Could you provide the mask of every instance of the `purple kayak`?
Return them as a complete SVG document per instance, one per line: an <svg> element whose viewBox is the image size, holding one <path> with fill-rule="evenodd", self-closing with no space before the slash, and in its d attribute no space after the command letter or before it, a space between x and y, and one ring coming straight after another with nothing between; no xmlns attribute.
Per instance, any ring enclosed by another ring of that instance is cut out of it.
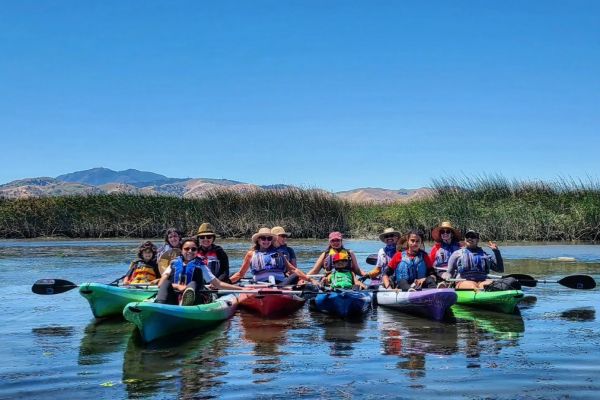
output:
<svg viewBox="0 0 600 400"><path fill-rule="evenodd" d="M381 306L395 309L402 312L413 314L436 320L442 320L451 306L457 302L457 293L452 289L427 289L405 292L393 290L382 289L376 293L377 304Z"/></svg>

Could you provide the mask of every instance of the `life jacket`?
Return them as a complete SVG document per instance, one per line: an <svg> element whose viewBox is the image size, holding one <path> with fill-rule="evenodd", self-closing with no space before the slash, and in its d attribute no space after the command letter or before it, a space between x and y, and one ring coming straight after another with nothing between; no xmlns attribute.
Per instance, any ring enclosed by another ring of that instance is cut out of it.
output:
<svg viewBox="0 0 600 400"><path fill-rule="evenodd" d="M264 251L255 250L250 261L250 268L256 282L269 282L269 276L273 276L277 284L286 278L285 274L286 266L283 256L274 248L270 248L263 252Z"/></svg>
<svg viewBox="0 0 600 400"><path fill-rule="evenodd" d="M450 244L442 242L440 247L437 251L434 262L434 268L442 268L447 267L448 261L452 253L460 249L461 248L458 242L451 242Z"/></svg>
<svg viewBox="0 0 600 400"><path fill-rule="evenodd" d="M402 280L406 280L409 284L413 283L415 279L420 279L426 277L427 273L427 268L424 256L427 254L421 249L414 258L410 258L406 250L402 252L402 259L395 271L395 280L397 284Z"/></svg>
<svg viewBox="0 0 600 400"><path fill-rule="evenodd" d="M331 288L349 289L353 287L354 283L353 274L350 270L342 270L338 271L335 271L329 275L329 280Z"/></svg>
<svg viewBox="0 0 600 400"><path fill-rule="evenodd" d="M490 255L486 253L483 249L479 248L474 252L471 249L463 248L459 250L460 252L460 256L457 261L457 271L461 278L478 282L486 280L491 267L494 261Z"/></svg>
<svg viewBox="0 0 600 400"><path fill-rule="evenodd" d="M194 270L197 268L201 270L200 266L202 265L197 258L191 261L186 265L183 264L183 258L180 256L171 263L172 272L171 275L171 279L173 283L181 284L186 285L191 282L193 278Z"/></svg>
<svg viewBox="0 0 600 400"><path fill-rule="evenodd" d="M131 268L132 270L128 284L140 284L149 283L159 277L156 274L156 267L146 264L143 260L133 261Z"/></svg>
<svg viewBox="0 0 600 400"><path fill-rule="evenodd" d="M201 247L198 249L197 258L199 262L207 267L213 274L217 275L220 268L220 261L217 256L217 253L215 248L211 246L211 248L205 251Z"/></svg>
<svg viewBox="0 0 600 400"><path fill-rule="evenodd" d="M326 255L324 262L324 269L328 272L334 270L334 263L342 260L346 261L346 266L344 269L351 271L352 263L352 259L349 251L342 247L339 251L332 248L325 251Z"/></svg>

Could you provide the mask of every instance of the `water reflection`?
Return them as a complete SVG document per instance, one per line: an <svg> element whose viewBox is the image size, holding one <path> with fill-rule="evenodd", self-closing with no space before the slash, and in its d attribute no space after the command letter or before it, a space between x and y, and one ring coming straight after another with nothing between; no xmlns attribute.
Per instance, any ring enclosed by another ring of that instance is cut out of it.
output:
<svg viewBox="0 0 600 400"><path fill-rule="evenodd" d="M211 330L199 335L180 335L167 338L144 345L137 330L131 335L124 353L122 380L130 397L158 395L161 390L160 397L185 398L214 398L210 390L223 384L219 377L227 374L225 364L221 359L228 345L226 332L231 324L227 321Z"/></svg>
<svg viewBox="0 0 600 400"><path fill-rule="evenodd" d="M361 331L365 329L366 325L366 318L356 319L342 319L336 316L315 312L311 312L312 319L314 320L315 325L319 325L323 330L323 337L325 341L329 343L330 351L330 355L334 357L341 357L346 358L352 356L356 344L363 339L360 335Z"/></svg>
<svg viewBox="0 0 600 400"><path fill-rule="evenodd" d="M78 365L94 365L101 364L106 362L107 355L123 350L134 328L131 324L126 323L122 321L110 320L104 320L100 321L93 321L86 326L79 348Z"/></svg>
<svg viewBox="0 0 600 400"><path fill-rule="evenodd" d="M452 306L452 312L457 322L457 326L478 333L470 336L476 336L480 339L486 339L491 337L497 340L505 340L516 341L523 336L525 329L524 322L520 313L514 314L508 314L476 309L458 305Z"/></svg>
<svg viewBox="0 0 600 400"><path fill-rule="evenodd" d="M44 356L53 356L61 354L64 349L69 343L74 334L75 330L73 326L47 326L43 327L34 328L31 330L34 338L34 345L39 348Z"/></svg>

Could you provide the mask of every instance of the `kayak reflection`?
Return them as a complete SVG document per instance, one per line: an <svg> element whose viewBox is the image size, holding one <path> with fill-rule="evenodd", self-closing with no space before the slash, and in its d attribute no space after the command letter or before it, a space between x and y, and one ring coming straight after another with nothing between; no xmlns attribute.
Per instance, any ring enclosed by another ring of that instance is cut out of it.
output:
<svg viewBox="0 0 600 400"><path fill-rule="evenodd" d="M357 319L341 319L337 316L317 313L311 313L312 318L323 330L324 340L330 343L330 355L334 357L351 357L354 350L354 345L362 340L360 332L364 330L367 323L365 318Z"/></svg>
<svg viewBox="0 0 600 400"><path fill-rule="evenodd" d="M503 340L516 341L521 337L525 330L524 322L520 314L508 314L471 308L458 305L454 305L451 309L454 317L457 321L457 326L463 331L468 331L467 336L473 337L472 332L480 332L482 339L490 336L484 333L490 334L495 340Z"/></svg>
<svg viewBox="0 0 600 400"><path fill-rule="evenodd" d="M124 354L122 379L129 397L153 396L175 398L211 397L208 393L211 389L220 386L224 383L219 377L227 374L224 362L221 360L228 346L227 331L230 325L229 320L203 334L184 334L160 340L144 345L138 331L134 330L129 340Z"/></svg>
<svg viewBox="0 0 600 400"><path fill-rule="evenodd" d="M132 331L131 325L118 320L97 320L89 323L86 327L82 338L80 344L78 360L78 365L96 365L109 362L107 355L123 350Z"/></svg>

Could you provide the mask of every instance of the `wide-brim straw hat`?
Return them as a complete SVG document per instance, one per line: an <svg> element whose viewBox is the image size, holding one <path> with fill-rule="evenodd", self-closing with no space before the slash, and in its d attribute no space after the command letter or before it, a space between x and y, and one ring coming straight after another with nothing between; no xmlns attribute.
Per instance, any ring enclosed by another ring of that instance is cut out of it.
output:
<svg viewBox="0 0 600 400"><path fill-rule="evenodd" d="M272 239L275 235L272 233L270 228L260 228L258 232L254 234L253 234L251 239L253 243L257 243L258 238L262 236L271 237Z"/></svg>
<svg viewBox="0 0 600 400"><path fill-rule="evenodd" d="M456 240L460 240L462 239L462 235L460 231L456 228L453 227L449 221L443 221L440 225L432 229L431 236L434 241L439 242L441 241L440 232L438 232L442 229L448 229L452 230L453 234L453 239Z"/></svg>
<svg viewBox="0 0 600 400"><path fill-rule="evenodd" d="M392 228L385 228L383 232L379 235L379 239L384 242L385 242L384 236L391 234L393 234L399 237L400 237L400 232Z"/></svg>
<svg viewBox="0 0 600 400"><path fill-rule="evenodd" d="M197 232L197 236L202 235L211 235L215 237L216 237L216 234L213 227L210 223L202 223L199 227Z"/></svg>
<svg viewBox="0 0 600 400"><path fill-rule="evenodd" d="M287 233L284 228L280 226L276 226L271 229L271 233L274 235L284 235L288 237L292 236L291 235L288 231Z"/></svg>

